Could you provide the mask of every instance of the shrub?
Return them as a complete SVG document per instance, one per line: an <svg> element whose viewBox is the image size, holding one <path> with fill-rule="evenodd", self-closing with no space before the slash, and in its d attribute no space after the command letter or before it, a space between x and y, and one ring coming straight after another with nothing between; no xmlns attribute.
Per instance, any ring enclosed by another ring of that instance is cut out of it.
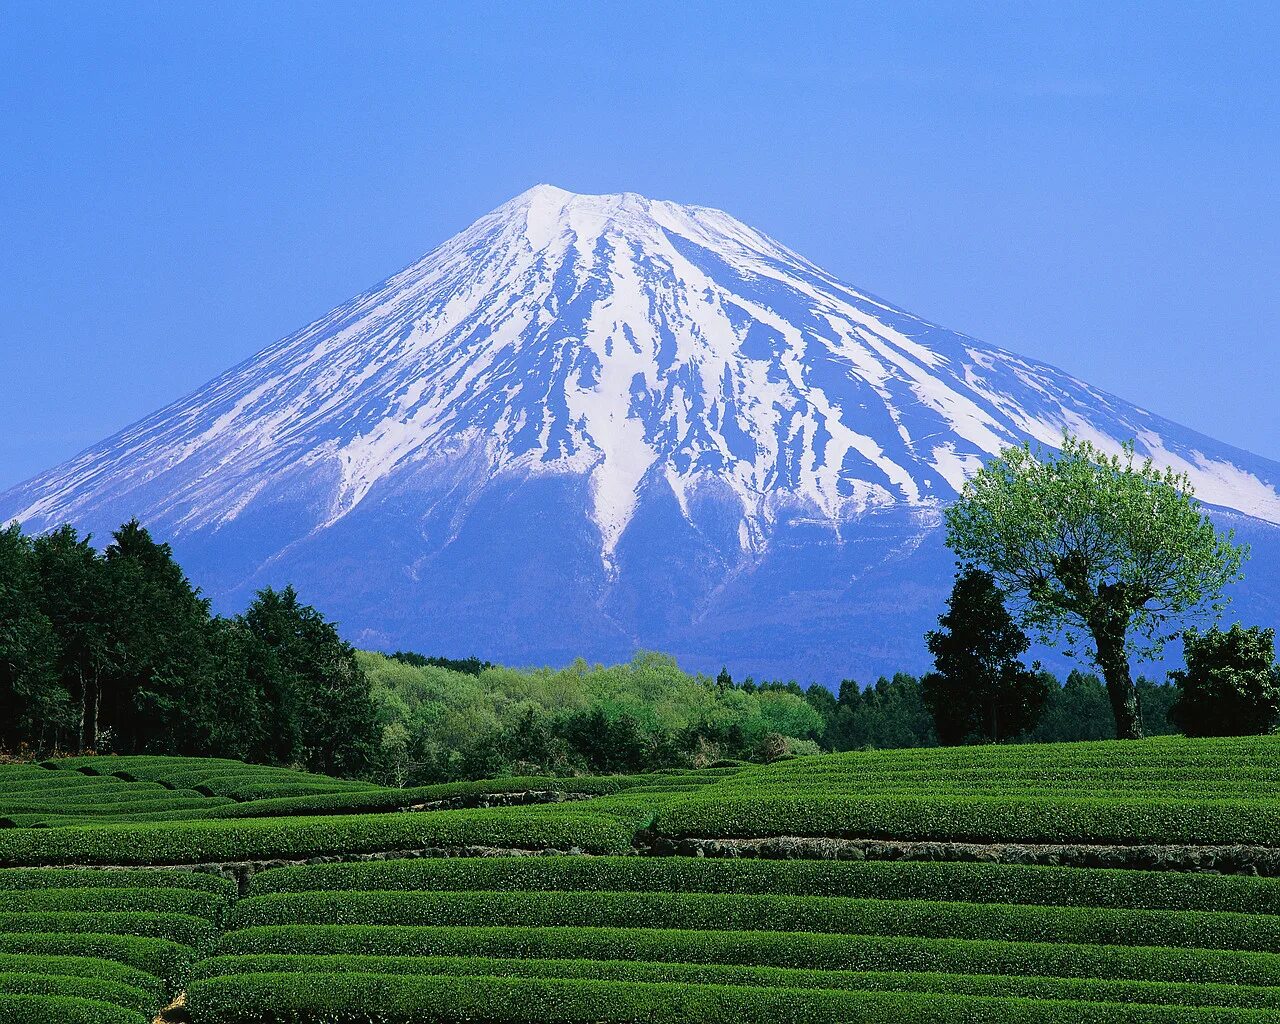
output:
<svg viewBox="0 0 1280 1024"><path fill-rule="evenodd" d="M857 898L649 892L594 892L588 901L575 893L551 892L315 892L253 896L235 905L230 920L232 927L291 924L458 925L475 922L512 926L630 927L797 931L1004 939L1123 945L1158 945L1267 951L1280 948L1280 918L1236 913L1016 906L910 900L870 900Z"/></svg>
<svg viewBox="0 0 1280 1024"><path fill-rule="evenodd" d="M264 973L305 972L314 974L361 973L507 977L590 978L603 980L861 991L913 991L1020 998L1251 1008L1280 1008L1280 989L1266 986L1198 984L920 972L831 971L769 967L607 960L542 959L496 959L473 957L391 957L336 955L307 956L270 954L254 956L220 956L200 962L194 972L197 978Z"/></svg>
<svg viewBox="0 0 1280 1024"><path fill-rule="evenodd" d="M391 927L360 925L298 925L250 928L224 935L219 948L222 954L351 954L393 956L466 956L653 961L844 970L947 972L1273 986L1280 973L1280 954L1163 947L1123 947L1062 943L779 932L662 930L642 928L450 927Z"/></svg>
<svg viewBox="0 0 1280 1024"><path fill-rule="evenodd" d="M693 797L659 810L654 828L664 836L757 837L784 835L879 837L904 837L941 840L1112 843L1187 843L1280 845L1280 803L1244 800L1208 802L1150 799L1123 800L923 796L852 799L831 795L817 787L796 787L791 795Z"/></svg>
<svg viewBox="0 0 1280 1024"><path fill-rule="evenodd" d="M119 886L129 888L144 888L156 886L168 889L187 888L201 890L218 894L229 903L237 894L236 885L231 880L203 872L150 869L121 869L107 870L87 868L0 868L0 891L76 887L107 888Z"/></svg>
<svg viewBox="0 0 1280 1024"><path fill-rule="evenodd" d="M102 1002L145 1013L153 1012L159 1007L154 993L117 982L92 977L47 975L32 971L0 973L0 995L40 995L74 997Z"/></svg>
<svg viewBox="0 0 1280 1024"><path fill-rule="evenodd" d="M217 932L208 920L187 915L164 913L138 913L103 911L79 913L78 912L0 912L0 933L75 933L79 932L147 937L165 939L190 947L206 946L216 938Z"/></svg>
<svg viewBox="0 0 1280 1024"><path fill-rule="evenodd" d="M910 993L880 993L559 979L403 976L368 974L276 974L239 975L194 982L188 990L188 1009L201 1024L239 1024L286 1019L326 1022L369 1020L372 1007L379 1020L398 1021L578 1022L663 1020L664 1024L700 1024L731 1020L747 1024L838 1024L854 1020L864 1024L899 1024L903 1020L951 1024L958 1019L990 1024L1016 1021L1020 1024L1125 1024L1248 1021L1242 1010L1208 1010L1002 999Z"/></svg>
<svg viewBox="0 0 1280 1024"><path fill-rule="evenodd" d="M255 875L249 894L322 890L585 890L749 893L947 900L992 903L1215 911L1248 910L1254 913L1280 914L1280 879L1148 871L964 863L729 860L695 858L579 857L545 857L537 858L442 858L339 863L278 868Z"/></svg>
<svg viewBox="0 0 1280 1024"><path fill-rule="evenodd" d="M101 1002L68 996L24 995L0 994L0 1019L7 1024L98 1024L149 1024L149 1018L135 1011Z"/></svg>
<svg viewBox="0 0 1280 1024"><path fill-rule="evenodd" d="M190 947L169 940L131 935L93 933L86 931L9 933L0 932L0 954L25 957L70 956L114 961L149 973L161 979L168 991L172 991L184 975L193 952Z"/></svg>
<svg viewBox="0 0 1280 1024"><path fill-rule="evenodd" d="M41 888L8 892L3 901L4 911L12 913L59 912L91 913L106 911L114 912L178 914L202 918L208 921L218 921L228 906L226 898L219 894L196 889L134 888L116 886L103 888L78 887L66 888Z"/></svg>
<svg viewBox="0 0 1280 1024"><path fill-rule="evenodd" d="M458 845L472 845L568 849L574 847L598 853L630 851L635 825L610 816L584 813L537 814L537 809L443 811L435 814L392 814L181 822L170 824L118 824L50 830L0 830L0 862L11 864L103 863L154 864L307 856L339 852L364 852Z"/></svg>
<svg viewBox="0 0 1280 1024"><path fill-rule="evenodd" d="M147 971L115 961L88 956L48 955L21 953L0 953L0 974L29 973L67 977L94 978L142 990L158 1003L166 988L160 979Z"/></svg>

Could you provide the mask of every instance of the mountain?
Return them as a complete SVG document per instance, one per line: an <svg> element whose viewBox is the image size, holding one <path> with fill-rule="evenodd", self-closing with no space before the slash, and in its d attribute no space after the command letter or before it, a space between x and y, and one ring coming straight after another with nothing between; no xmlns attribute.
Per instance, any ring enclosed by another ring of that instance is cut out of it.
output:
<svg viewBox="0 0 1280 1024"><path fill-rule="evenodd" d="M985 457L1026 439L1053 446L1067 429L1112 450L1134 437L1139 452L1190 474L1199 496L1256 545L1254 576L1280 565L1280 466L1178 426L1045 364L941 328L847 285L772 239L719 211L630 195L585 196L542 185L514 198L391 278L160 411L0 497L0 517L39 531L69 520L102 536L132 515L172 542L187 569L223 609L240 608L256 587L292 581L356 643L523 663L626 658L637 646L671 651L690 667L833 681L925 664L921 635L940 611L952 570L940 533L941 510ZM1241 595L1241 609L1275 622L1277 593L1263 583Z"/></svg>

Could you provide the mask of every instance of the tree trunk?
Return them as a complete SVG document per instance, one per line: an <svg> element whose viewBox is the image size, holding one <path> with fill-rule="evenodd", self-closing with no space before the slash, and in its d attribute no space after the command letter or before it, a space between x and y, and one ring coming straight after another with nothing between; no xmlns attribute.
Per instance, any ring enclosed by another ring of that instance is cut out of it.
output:
<svg viewBox="0 0 1280 1024"><path fill-rule="evenodd" d="M96 750L98 729L99 698L99 689L95 675L92 683L84 677L82 672L81 677L82 682L81 721L81 750Z"/></svg>
<svg viewBox="0 0 1280 1024"><path fill-rule="evenodd" d="M1125 644L1129 615L1129 609L1121 603L1109 603L1106 598L1119 596L1107 593L1108 588L1104 585L1101 589L1097 610L1090 617L1089 625L1096 646L1099 666L1102 670L1115 721L1117 739L1141 739L1143 734L1136 689L1132 680Z"/></svg>

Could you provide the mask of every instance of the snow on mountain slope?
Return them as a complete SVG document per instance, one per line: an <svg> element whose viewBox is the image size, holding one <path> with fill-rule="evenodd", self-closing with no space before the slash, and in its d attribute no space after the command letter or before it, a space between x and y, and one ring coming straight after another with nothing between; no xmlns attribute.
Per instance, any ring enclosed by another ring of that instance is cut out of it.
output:
<svg viewBox="0 0 1280 1024"><path fill-rule="evenodd" d="M780 550L863 546L871 525L892 519L903 527L878 553L917 546L971 471L987 456L1027 439L1054 445L1068 429L1113 450L1130 437L1158 462L1188 472L1203 501L1272 524L1280 523L1280 466L1186 430L1043 364L935 326L844 284L792 251L720 211L624 195L582 196L542 184L503 205L398 274L143 421L0 497L0 516L40 530L68 520L103 530L132 514L210 563L215 596L234 595L288 571L320 606L349 598L340 579L321 584L337 537L386 569L388 582L349 606L345 622L369 641L413 637L405 602L429 619L436 599L399 589L495 536L473 534L494 494L506 487L513 498L491 526L510 537L516 508L572 539L567 563L536 570L586 588L564 613L587 640L603 629L618 645L659 644L675 630L716 630L717 606L747 580L751 608L778 596L757 592ZM463 616L433 641L463 651L485 628ZM487 653L540 655L536 637L505 635ZM640 568L653 560L689 574L684 593L663 594L667 576ZM517 548L505 563L528 573L535 552ZM680 612L652 628L655 598ZM685 531L691 538L683 556L668 550ZM638 549L656 517L667 524Z"/></svg>

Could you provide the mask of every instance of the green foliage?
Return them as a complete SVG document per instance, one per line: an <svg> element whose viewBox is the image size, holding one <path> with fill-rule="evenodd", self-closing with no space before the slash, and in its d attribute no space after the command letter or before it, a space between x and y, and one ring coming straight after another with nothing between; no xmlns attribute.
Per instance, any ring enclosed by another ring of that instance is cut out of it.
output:
<svg viewBox="0 0 1280 1024"><path fill-rule="evenodd" d="M144 971L162 980L167 991L174 991L187 972L193 952L190 947L167 939L147 937L130 934L95 933L86 931L56 932L0 932L0 956L35 957L63 957L92 958L115 962Z"/></svg>
<svg viewBox="0 0 1280 1024"><path fill-rule="evenodd" d="M52 623L41 609L39 584L33 544L14 524L0 532L0 748L16 749L23 741L48 742L52 735L71 726L70 698L60 681L57 662L58 646Z"/></svg>
<svg viewBox="0 0 1280 1024"><path fill-rule="evenodd" d="M749 930L912 935L917 937L995 939L1272 951L1280 941L1280 922L1271 916L1236 913L990 904L903 899L676 892L594 892L589 900L578 894L555 891L349 892L313 891L252 896L238 903L230 923L233 928L301 924L358 924L404 926L459 926L477 920L499 926L630 927Z"/></svg>
<svg viewBox="0 0 1280 1024"><path fill-rule="evenodd" d="M18 994L0 993L0 1019L7 1024L48 1024L55 1021L59 1024L149 1024L149 1017L129 1009L94 1000L68 996Z"/></svg>
<svg viewBox="0 0 1280 1024"><path fill-rule="evenodd" d="M1020 998L1077 1000L1095 1002L1233 1006L1244 1008L1280 1008L1280 990L1266 986L1192 984L946 973L936 972L837 971L772 967L609 960L466 957L386 957L347 955L306 955L265 954L256 956L226 956L210 958L197 966L197 977L293 972L317 974L364 973L474 977L593 978L602 980L858 991L910 991Z"/></svg>
<svg viewBox="0 0 1280 1024"><path fill-rule="evenodd" d="M1119 747L1108 742L882 751L804 759L746 771L657 809L656 828L667 835L760 837L782 835L884 837L971 841L1258 843L1267 846L1280 840L1280 804L1275 795L1280 776L1275 760L1280 744L1275 736L1212 740L1154 739Z"/></svg>
<svg viewBox="0 0 1280 1024"><path fill-rule="evenodd" d="M930 993L845 991L701 984L637 983L578 978L446 977L345 972L338 974L277 973L247 974L194 982L187 999L193 1016L204 1024L248 1024L267 1021L352 1022L371 1020L368 1007L376 1007L378 1021L401 1022L422 1020L512 1022L576 1022L661 1020L673 1024L693 1024L729 1020L752 1024L829 1024L854 1020L867 1024L896 1024L904 1019L941 1024L963 1019L989 1024L1017 1021L1029 1024L1093 1024L1197 1021L1203 1024L1249 1020L1244 1011L987 998ZM287 1018L280 1015L281 1006L291 1007Z"/></svg>
<svg viewBox="0 0 1280 1024"><path fill-rule="evenodd" d="M159 1007L154 994L133 986L99 978L45 974L32 969L20 971L0 972L0 995L41 995L69 997L91 1000L145 1013L152 1013Z"/></svg>
<svg viewBox="0 0 1280 1024"><path fill-rule="evenodd" d="M990 574L972 568L957 575L946 613L939 618L941 630L927 633L927 643L937 670L921 679L922 699L933 718L938 739L944 745L972 742L994 742L1024 733L1036 726L1050 693L1043 676L1026 668L1019 659L1031 645L1005 608L1003 596Z"/></svg>
<svg viewBox="0 0 1280 1024"><path fill-rule="evenodd" d="M1169 714L1187 736L1244 735L1271 732L1280 720L1280 670L1275 663L1274 629L1247 628L1235 623L1227 633L1213 627L1208 632L1188 631L1183 640L1187 669L1170 673L1179 694Z"/></svg>
<svg viewBox="0 0 1280 1024"><path fill-rule="evenodd" d="M284 867L255 875L248 895L289 892L370 890L385 891L509 891L513 890L683 892L830 896L1165 910L1233 911L1246 907L1257 914L1280 914L1280 879L1130 870L1066 868L996 864L869 861L792 861L624 857L542 857L398 860Z"/></svg>
<svg viewBox="0 0 1280 1024"><path fill-rule="evenodd" d="M225 754L280 764L296 763L332 774L355 774L369 769L376 739L368 685L351 650L317 611L301 603L293 589L261 591L243 615L233 619L211 617L208 603L183 573L167 544L157 543L135 519L121 526L101 555L69 525L31 540L15 525L0 532L0 747L138 752L153 750L185 754Z"/></svg>
<svg viewBox="0 0 1280 1024"><path fill-rule="evenodd" d="M365 852L469 845L565 849L576 848L599 853L629 850L638 823L606 814L566 811L550 815L538 809L444 811L431 814L332 815L323 817L260 818L220 821L202 820L155 824L116 823L86 827L0 830L0 864L164 864L319 855L340 852Z"/></svg>
<svg viewBox="0 0 1280 1024"><path fill-rule="evenodd" d="M1220 609L1223 587L1238 579L1246 550L1219 536L1195 499L1187 475L1158 469L1150 459L1138 464L1131 444L1122 457L1107 455L1086 441L1066 436L1059 456L1036 455L1029 446L1008 449L969 480L959 501L947 510L948 542L962 560L989 570L1001 588L1020 600L1023 620L1048 641L1064 630L1072 646L1089 637L1088 655L1105 674L1120 738L1141 735L1136 700L1129 672L1130 656L1157 654L1185 617Z"/></svg>
<svg viewBox="0 0 1280 1024"><path fill-rule="evenodd" d="M820 737L825 723L799 692L722 688L708 678L683 673L672 658L649 652L619 666L590 666L580 660L562 670L487 667L474 674L362 652L357 657L373 688L384 781L394 785L411 785L505 774L608 772L638 772L666 766L706 763L730 755L750 755L769 733L796 740Z"/></svg>
<svg viewBox="0 0 1280 1024"><path fill-rule="evenodd" d="M932 719L923 701L919 680L905 673L896 673L892 679L882 678L873 685L862 690L853 680L845 680L840 685L834 721L828 732L830 748L839 751L933 746L937 741Z"/></svg>

